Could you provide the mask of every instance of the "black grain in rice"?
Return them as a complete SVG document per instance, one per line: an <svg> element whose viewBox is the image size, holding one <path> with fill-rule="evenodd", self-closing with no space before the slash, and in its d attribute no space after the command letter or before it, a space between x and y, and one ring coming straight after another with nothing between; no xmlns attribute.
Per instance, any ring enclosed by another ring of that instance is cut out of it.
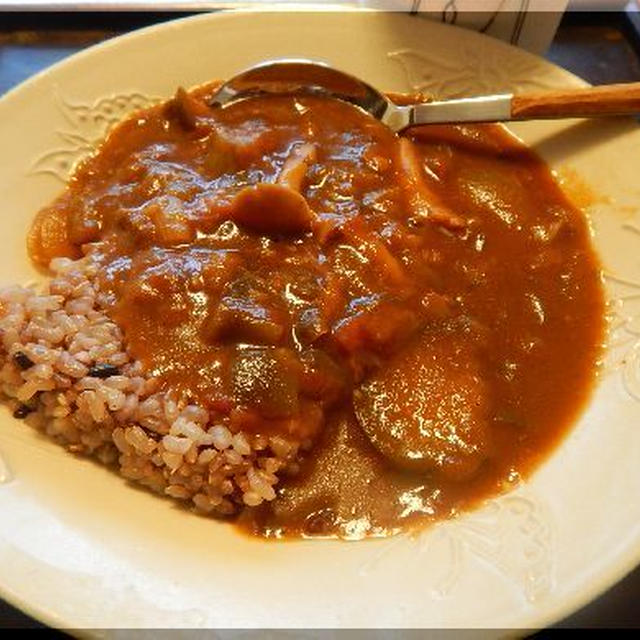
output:
<svg viewBox="0 0 640 640"><path fill-rule="evenodd" d="M13 413L13 417L17 419L23 419L27 417L31 413L35 410L34 409L24 404L19 404Z"/></svg>
<svg viewBox="0 0 640 640"><path fill-rule="evenodd" d="M35 363L24 353L22 351L18 351L13 355L13 359L17 366L22 370L27 370L34 366Z"/></svg>
<svg viewBox="0 0 640 640"><path fill-rule="evenodd" d="M105 379L113 376L120 375L120 369L114 365L109 364L105 363L97 363L88 370L87 376L90 377Z"/></svg>

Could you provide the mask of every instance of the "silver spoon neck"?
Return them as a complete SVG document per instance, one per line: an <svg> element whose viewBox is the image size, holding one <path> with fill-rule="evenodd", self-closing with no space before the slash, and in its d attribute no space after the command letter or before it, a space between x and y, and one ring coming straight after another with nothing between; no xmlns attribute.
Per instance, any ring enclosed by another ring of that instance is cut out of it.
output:
<svg viewBox="0 0 640 640"><path fill-rule="evenodd" d="M434 101L409 107L409 122L406 126L437 123L486 122L495 122L511 120L511 108L512 94L499 94L495 95L440 101ZM397 132L402 129L393 127ZM403 118L408 117L403 114Z"/></svg>

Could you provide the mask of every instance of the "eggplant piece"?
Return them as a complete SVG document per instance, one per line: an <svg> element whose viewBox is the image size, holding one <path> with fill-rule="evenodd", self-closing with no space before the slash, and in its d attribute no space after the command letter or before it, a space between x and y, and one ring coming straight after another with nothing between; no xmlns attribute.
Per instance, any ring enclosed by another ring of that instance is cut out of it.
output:
<svg viewBox="0 0 640 640"><path fill-rule="evenodd" d="M242 300L231 297L224 297L216 309L205 321L203 325L204 334L208 342L217 342L231 340L253 344L277 344L282 339L284 332L284 327L273 320L268 309L249 300Z"/></svg>
<svg viewBox="0 0 640 640"><path fill-rule="evenodd" d="M249 276L243 276L227 285L218 305L203 323L203 333L206 340L212 343L230 340L261 345L274 345L280 342L285 332L285 316L277 299L260 281Z"/></svg>
<svg viewBox="0 0 640 640"><path fill-rule="evenodd" d="M232 388L234 399L239 405L253 409L266 419L288 418L298 413L299 407L299 390L298 365L294 355L287 349L252 347L238 350L233 358L230 370Z"/></svg>
<svg viewBox="0 0 640 640"><path fill-rule="evenodd" d="M301 354L302 373L301 378L301 392L306 396L315 400L321 401L329 405L344 397L351 386L350 374L329 355L320 349L309 349Z"/></svg>

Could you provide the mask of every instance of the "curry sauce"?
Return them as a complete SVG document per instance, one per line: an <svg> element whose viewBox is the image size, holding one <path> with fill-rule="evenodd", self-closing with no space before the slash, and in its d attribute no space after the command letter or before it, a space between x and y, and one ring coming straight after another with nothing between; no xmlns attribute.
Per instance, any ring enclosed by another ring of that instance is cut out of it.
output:
<svg viewBox="0 0 640 640"><path fill-rule="evenodd" d="M257 535L356 538L389 534L450 515L508 487L532 471L575 420L592 387L603 334L603 291L585 217L570 204L541 160L499 125L422 126L399 138L374 119L344 103L313 96L275 96L250 99L218 110L207 107L207 86L141 113L118 125L95 155L80 165L64 194L38 215L28 239L31 257L44 266L54 257L99 256L99 303L123 330L127 348L161 390L174 390L184 402L198 402L233 432L286 436L301 443L301 456L280 481L275 500L241 510L237 523Z"/></svg>

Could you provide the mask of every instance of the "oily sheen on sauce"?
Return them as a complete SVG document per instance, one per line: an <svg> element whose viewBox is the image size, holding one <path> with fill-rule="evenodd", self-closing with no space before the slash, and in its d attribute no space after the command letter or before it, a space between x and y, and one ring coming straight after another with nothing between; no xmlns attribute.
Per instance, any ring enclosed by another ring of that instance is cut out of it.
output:
<svg viewBox="0 0 640 640"><path fill-rule="evenodd" d="M206 107L210 86L187 93L179 89L174 99L119 124L97 153L79 168L65 192L37 217L28 240L31 257L43 266L57 256L79 257L88 246L100 255L100 288L109 314L122 327L128 349L163 389L176 389L183 399L200 403L233 431L290 435L306 444L294 473L281 480L275 501L244 509L236 519L243 528L264 537L385 535L452 515L529 474L572 424L590 391L603 333L603 296L586 221L561 192L544 163L499 125L421 127L399 139L376 121L348 105L318 97L284 96L247 100L222 110Z"/></svg>

